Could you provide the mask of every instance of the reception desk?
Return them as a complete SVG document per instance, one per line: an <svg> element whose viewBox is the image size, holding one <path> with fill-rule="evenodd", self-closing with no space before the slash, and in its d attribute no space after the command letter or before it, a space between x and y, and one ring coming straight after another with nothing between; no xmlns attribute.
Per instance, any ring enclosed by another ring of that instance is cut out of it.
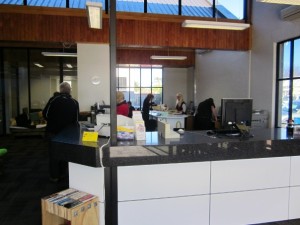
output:
<svg viewBox="0 0 300 225"><path fill-rule="evenodd" d="M285 129L261 129L252 131L253 137L244 137L210 136L204 131L185 132L179 139L161 139L156 132L148 133L146 141L119 142L118 146L99 148L108 140L101 138L97 146L87 146L80 141L81 129L77 127L66 130L53 139L53 149L59 157L69 161L69 171L70 187L91 193L100 197L100 217L101 225L163 225L167 224L178 225L186 224L193 225L254 224L300 218L300 139L294 139L286 136Z"/></svg>
<svg viewBox="0 0 300 225"><path fill-rule="evenodd" d="M171 129L176 128L185 128L185 118L189 117L188 116L184 114L171 114L167 112L161 111L150 111L150 116L149 114L150 119L152 119L163 122L171 124L170 125L170 127Z"/></svg>

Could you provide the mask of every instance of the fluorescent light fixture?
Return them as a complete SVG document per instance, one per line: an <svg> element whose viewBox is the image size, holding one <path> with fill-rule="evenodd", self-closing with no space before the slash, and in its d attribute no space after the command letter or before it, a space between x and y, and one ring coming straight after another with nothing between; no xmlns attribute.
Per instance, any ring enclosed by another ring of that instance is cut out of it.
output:
<svg viewBox="0 0 300 225"><path fill-rule="evenodd" d="M72 68L74 67L70 64L66 64L66 67L71 68Z"/></svg>
<svg viewBox="0 0 300 225"><path fill-rule="evenodd" d="M182 27L191 28L197 28L212 29L216 29L235 30L242 30L246 29L250 27L250 24L242 23L221 22L215 21L208 21L190 20L186 20L182 23Z"/></svg>
<svg viewBox="0 0 300 225"><path fill-rule="evenodd" d="M187 56L161 56L153 55L149 58L155 60L183 60L187 59Z"/></svg>
<svg viewBox="0 0 300 225"><path fill-rule="evenodd" d="M98 2L86 2L86 6L88 19L88 23L90 28L97 29L102 29L102 4Z"/></svg>
<svg viewBox="0 0 300 225"><path fill-rule="evenodd" d="M77 53L73 53L61 52L42 52L41 54L44 56L60 57L77 57Z"/></svg>
<svg viewBox="0 0 300 225"><path fill-rule="evenodd" d="M257 2L270 3L281 4L296 5L300 5L300 0L257 0Z"/></svg>
<svg viewBox="0 0 300 225"><path fill-rule="evenodd" d="M43 68L44 66L36 62L36 63L33 64L38 67Z"/></svg>

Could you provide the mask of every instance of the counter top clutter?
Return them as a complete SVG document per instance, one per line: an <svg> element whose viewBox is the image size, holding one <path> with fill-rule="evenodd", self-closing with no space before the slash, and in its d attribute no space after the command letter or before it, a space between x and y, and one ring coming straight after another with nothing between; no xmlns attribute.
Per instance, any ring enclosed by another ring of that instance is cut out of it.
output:
<svg viewBox="0 0 300 225"><path fill-rule="evenodd" d="M286 129L251 129L252 137L245 139L238 137L233 137L208 135L206 131L186 131L176 139L164 139L159 136L157 132L147 132L145 141L122 141L118 142L118 146L106 147L102 149L104 153L100 154L99 148L108 141L108 138L99 138L98 143L82 143L81 138L83 130L79 125L78 127L70 127L65 130L54 138L52 145L58 158L84 165L95 167L101 167L100 156L103 155L102 160L103 166L108 167L119 166L142 165L173 163L210 161L239 159L262 158L300 155L300 148L299 150L300 139L294 139L286 136Z"/></svg>

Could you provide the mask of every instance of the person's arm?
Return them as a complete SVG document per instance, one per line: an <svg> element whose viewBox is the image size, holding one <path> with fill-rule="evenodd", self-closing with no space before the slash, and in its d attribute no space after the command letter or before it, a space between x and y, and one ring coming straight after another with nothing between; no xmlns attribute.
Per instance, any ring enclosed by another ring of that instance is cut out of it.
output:
<svg viewBox="0 0 300 225"><path fill-rule="evenodd" d="M217 115L216 108L213 106L211 106L212 116L213 121L217 121Z"/></svg>
<svg viewBox="0 0 300 225"><path fill-rule="evenodd" d="M182 113L185 114L186 112L186 108L187 108L185 103L183 103L182 106Z"/></svg>

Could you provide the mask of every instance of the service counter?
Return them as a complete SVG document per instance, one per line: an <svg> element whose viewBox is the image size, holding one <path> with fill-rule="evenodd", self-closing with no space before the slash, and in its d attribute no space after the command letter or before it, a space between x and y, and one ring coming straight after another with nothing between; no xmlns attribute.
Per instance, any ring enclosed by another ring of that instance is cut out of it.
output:
<svg viewBox="0 0 300 225"><path fill-rule="evenodd" d="M164 111L156 111L152 110L154 111L150 111L149 118L155 120L167 123L169 123L171 129L176 128L185 128L185 118L189 117L188 116L184 114L169 113Z"/></svg>
<svg viewBox="0 0 300 225"><path fill-rule="evenodd" d="M101 225L163 225L167 224L178 225L186 224L190 225L253 224L300 218L300 148L300 139L294 139L286 136L285 129L260 129L252 130L253 137L247 138L208 135L205 131L186 132L178 139L162 139L157 132L147 133L147 141L130 141L118 142L118 146L99 148L109 140L101 137L96 145L81 143L82 128L78 127L73 127L65 130L53 139L53 151L57 153L57 157L69 161L69 171L70 187L75 188L99 196L100 202L100 217Z"/></svg>

